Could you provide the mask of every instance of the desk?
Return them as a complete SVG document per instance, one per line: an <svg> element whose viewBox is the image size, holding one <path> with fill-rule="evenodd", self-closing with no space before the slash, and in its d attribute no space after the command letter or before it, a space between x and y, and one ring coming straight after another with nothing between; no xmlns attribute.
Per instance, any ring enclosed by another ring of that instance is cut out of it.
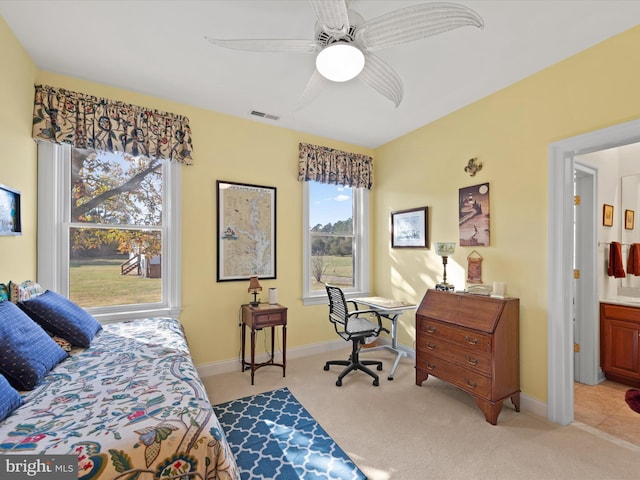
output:
<svg viewBox="0 0 640 480"><path fill-rule="evenodd" d="M361 352L370 352L383 349L390 350L396 354L396 359L387 380L392 380L400 360L403 356L407 356L407 353L399 349L397 335L398 331L397 326L398 317L405 311L417 308L417 305L407 303L384 297L362 297L360 298L354 298L349 300L368 307L378 312L381 317L388 319L392 322L391 338L392 342L391 345L382 345L361 350Z"/></svg>
<svg viewBox="0 0 640 480"><path fill-rule="evenodd" d="M287 307L277 304L271 304L261 303L254 307L248 304L242 305L242 369L243 373L247 369L251 369L251 385L254 385L254 375L256 370L261 367L269 365L282 367L283 371L283 377L285 377L286 361L286 336L287 314ZM255 359L255 345L256 331L261 330L266 327L271 327L271 351L269 360L262 363L256 364ZM283 330L282 341L282 363L279 364L274 362L275 333L275 326L281 326ZM246 336L245 332L247 327L251 329L251 362L245 362L245 342Z"/></svg>

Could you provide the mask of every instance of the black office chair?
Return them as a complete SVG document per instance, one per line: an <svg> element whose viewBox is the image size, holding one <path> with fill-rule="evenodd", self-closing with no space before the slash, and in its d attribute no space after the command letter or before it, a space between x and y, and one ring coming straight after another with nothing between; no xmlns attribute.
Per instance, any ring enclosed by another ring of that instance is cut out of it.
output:
<svg viewBox="0 0 640 480"><path fill-rule="evenodd" d="M325 372L329 370L330 365L341 365L347 367L340 374L336 382L336 386L341 386L343 378L350 372L354 370L361 370L374 378L373 385L379 386L379 377L365 365L376 365L378 372L382 370L382 362L374 360L359 360L360 349L368 337L377 337L381 331L389 331L383 328L381 318L378 312L374 310L357 310L357 302L350 301L356 310L349 311L343 292L339 287L326 284L326 289L329 299L329 318L337 333L345 340L352 342L352 352L348 360L339 360L327 361L324 367ZM364 316L367 316L375 321L370 320Z"/></svg>

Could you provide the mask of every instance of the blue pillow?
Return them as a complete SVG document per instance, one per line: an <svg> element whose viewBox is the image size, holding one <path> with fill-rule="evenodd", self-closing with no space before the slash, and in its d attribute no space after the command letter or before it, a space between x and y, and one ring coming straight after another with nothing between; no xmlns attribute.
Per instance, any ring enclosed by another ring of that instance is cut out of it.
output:
<svg viewBox="0 0 640 480"><path fill-rule="evenodd" d="M88 348L95 334L103 328L98 321L83 309L65 297L47 289L47 291L26 301L18 302L18 306L43 328L51 333L67 340L73 345Z"/></svg>
<svg viewBox="0 0 640 480"><path fill-rule="evenodd" d="M32 390L48 372L61 361L67 357L67 353L39 326L14 304L9 301L0 302L0 373L4 375L13 387L19 390Z"/></svg>
<svg viewBox="0 0 640 480"><path fill-rule="evenodd" d="M0 375L0 421L4 420L11 412L19 407L23 404L22 396L13 388L4 376Z"/></svg>

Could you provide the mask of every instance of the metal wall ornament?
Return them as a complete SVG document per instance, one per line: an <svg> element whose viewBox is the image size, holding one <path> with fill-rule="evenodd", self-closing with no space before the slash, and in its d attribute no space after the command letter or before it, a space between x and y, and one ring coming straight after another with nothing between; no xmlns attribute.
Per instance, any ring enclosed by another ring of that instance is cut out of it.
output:
<svg viewBox="0 0 640 480"><path fill-rule="evenodd" d="M471 158L468 162L467 166L464 167L464 171L467 173L472 177L476 175L476 173L482 170L483 166L482 162L478 162L476 158Z"/></svg>

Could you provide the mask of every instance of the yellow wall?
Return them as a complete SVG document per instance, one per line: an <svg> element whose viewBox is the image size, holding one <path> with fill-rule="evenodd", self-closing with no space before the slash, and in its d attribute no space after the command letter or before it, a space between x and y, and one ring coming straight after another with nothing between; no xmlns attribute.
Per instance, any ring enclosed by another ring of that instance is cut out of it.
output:
<svg viewBox="0 0 640 480"><path fill-rule="evenodd" d="M36 67L0 16L0 179L0 183L14 189L21 191L22 221L23 234L19 236L0 236L0 283L5 283L11 280L18 281L36 278L36 238L37 174L35 158L36 152L35 142L31 138L31 130L34 92L33 83L36 72Z"/></svg>
<svg viewBox="0 0 640 480"><path fill-rule="evenodd" d="M390 250L388 227L390 211L428 205L430 217L430 241L458 241L458 188L490 182L491 246L474 248L483 256L483 282L504 281L507 285L507 293L521 299L521 388L527 395L545 401L547 396L547 269L548 147L552 142L634 119L640 115L640 64L634 61L640 42L640 26L624 33L381 147L376 150L376 208L374 226L377 240L373 255L375 259L375 284L377 293L419 301L425 290L439 280L442 272L441 259L431 250ZM473 247L458 247L448 264L447 276L459 289L464 287L468 255L473 251ZM415 337L413 318L404 314L400 342L412 346ZM484 169L473 178L462 170L472 156L484 164Z"/></svg>
<svg viewBox="0 0 640 480"><path fill-rule="evenodd" d="M640 64L634 61L640 41L640 27L633 29L373 151L368 149L237 118L47 72L38 72L4 23L0 20L0 45L2 108L0 112L0 181L23 191L25 235L18 238L0 237L0 260L2 279L35 277L36 179L36 149L30 137L31 110L34 81L182 114L190 117L195 147L194 166L183 168L183 320L197 364L237 358L239 349L238 306L249 298L243 282L215 283L215 181L219 179L273 186L278 188L278 279L263 282L263 288L279 287L279 301L289 307L289 344L290 348L336 339L326 320L326 307L301 306L301 186L296 179L297 142L315 143L375 156L375 184L372 201L373 256L373 286L375 293L416 301L441 278L441 260L430 250L390 250L389 212L428 204L430 241L457 241L457 189L487 181L491 186L491 247L477 248L483 257L483 279L487 284L497 279L506 282L509 294L521 298L521 381L524 394L546 401L547 251L547 150L550 142L635 119L640 115ZM466 258L473 249L459 247L448 265L448 276L460 289L464 285ZM413 316L407 313L402 317L401 344L414 345ZM462 169L473 156L483 162L485 168L475 177L469 177Z"/></svg>
<svg viewBox="0 0 640 480"><path fill-rule="evenodd" d="M216 179L277 187L277 279L261 281L263 289L262 299L266 300L268 287L278 287L278 302L289 307L287 346L291 348L335 339L335 334L326 319L326 306L303 307L301 302L302 258L302 185L297 179L298 142L319 144L372 156L372 150L218 113L48 72L39 71L36 82L184 115L189 118L194 144L193 166L182 167L183 194L182 199L182 298L183 312L180 317L184 325L196 365L237 358L240 349L239 306L252 298L247 292L248 282L216 282L216 199L215 195Z"/></svg>

